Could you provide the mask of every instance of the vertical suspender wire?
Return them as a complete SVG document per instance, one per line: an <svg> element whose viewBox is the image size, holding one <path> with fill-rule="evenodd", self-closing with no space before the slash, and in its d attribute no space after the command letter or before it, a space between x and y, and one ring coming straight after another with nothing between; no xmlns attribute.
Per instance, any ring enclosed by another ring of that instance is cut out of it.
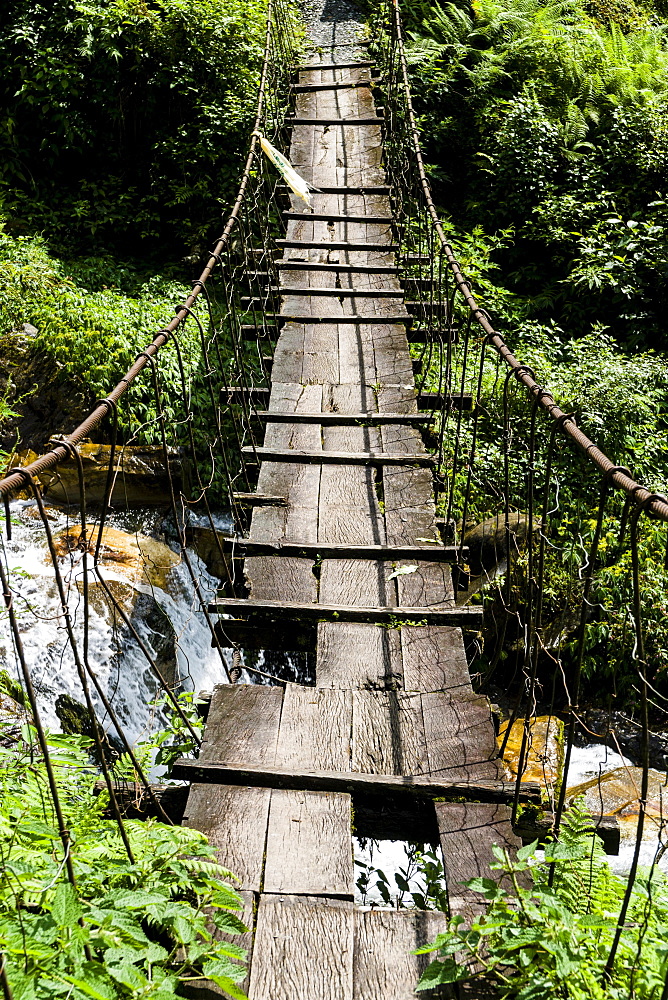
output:
<svg viewBox="0 0 668 1000"><path fill-rule="evenodd" d="M229 671L219 639L201 590L200 583L195 573L188 553L183 526L179 517L173 480L168 460L166 464L172 514L178 534L181 553L208 627L212 636L213 644L217 651L228 683L230 679ZM158 378L157 366L152 360L151 365L153 377L154 394L162 447L164 457L168 455L164 414Z"/></svg>
<svg viewBox="0 0 668 1000"><path fill-rule="evenodd" d="M630 532L632 563L633 605L636 645L634 657L638 665L637 670L640 682L642 735L641 754L642 769L641 790L639 800L639 809L634 852L627 880L627 885L619 915L611 949L605 967L605 980L611 981L616 956L630 903L638 868L646 813L649 782L649 733L648 700L640 586L640 577L638 543L640 518L655 495L649 497L636 505L630 520Z"/></svg>
<svg viewBox="0 0 668 1000"><path fill-rule="evenodd" d="M75 637L72 617L69 607L50 526L39 489L35 483L31 481L32 489L39 511L53 568L57 590L60 598L67 636L89 715L100 765L110 798L110 802L123 844L131 864L134 864L134 857L116 800L111 777L107 764L103 740L87 680L85 670ZM85 493L82 486L83 480L83 469L80 463L78 471L81 493L81 508L83 545L87 546L85 534ZM85 547L82 558L84 574L88 573ZM84 581L85 620L88 608L87 601L88 593ZM76 448L72 447L72 452L81 463L81 458ZM86 628L84 623L84 641L86 637Z"/></svg>

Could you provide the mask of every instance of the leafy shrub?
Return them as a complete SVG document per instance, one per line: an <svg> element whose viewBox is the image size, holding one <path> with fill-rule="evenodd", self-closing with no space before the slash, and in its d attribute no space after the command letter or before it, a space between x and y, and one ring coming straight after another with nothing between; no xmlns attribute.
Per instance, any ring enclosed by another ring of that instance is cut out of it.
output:
<svg viewBox="0 0 668 1000"><path fill-rule="evenodd" d="M26 726L21 740L0 741L0 840L3 862L0 878L0 948L7 957L7 974L16 1000L43 1000L65 996L77 1000L117 1000L121 998L172 999L179 984L197 978L211 978L229 997L244 997L237 984L245 977L244 950L224 937L246 931L236 914L242 902L229 884L230 874L218 864L202 833L153 821L125 821L135 861L130 863L115 822L103 818L108 796L93 794L98 773L91 765L83 737L47 736L65 822L71 837L70 855L76 878L76 888L65 879L63 853L43 761L35 748L35 733Z"/></svg>
<svg viewBox="0 0 668 1000"><path fill-rule="evenodd" d="M587 834L592 822L583 810L574 806L567 815L558 841L547 845L542 858L536 854L536 842L518 851L517 860L511 860L506 849L493 847L499 879L476 878L466 884L488 902L487 911L467 928L461 916L450 920L448 931L417 953L439 952L439 957L428 966L417 989L426 990L440 984L479 979L482 975L494 982L507 1000L547 1000L556 997L571 1000L653 1000L661 996L668 967L668 951L664 931L668 910L668 879L657 871L637 879L610 981L606 980L605 970L627 882L611 874L598 839ZM525 880L528 872L534 884L527 889ZM548 880L551 866L555 870L552 883Z"/></svg>
<svg viewBox="0 0 668 1000"><path fill-rule="evenodd" d="M61 373L69 393L79 388L91 404L108 393L132 363L134 359L170 316L169 303L184 299L185 286L155 274L150 276L104 258L79 260L71 266L51 254L43 238L12 237L0 231L0 344L3 336L29 322L38 330L31 349L47 354ZM120 431L133 432L140 443L159 443L153 387L149 371L130 388L119 410ZM179 414L181 383L176 353L170 346L160 354L160 371L167 398L165 412L168 418ZM200 345L196 326L191 322L181 333L180 342L188 376L193 376L200 359Z"/></svg>
<svg viewBox="0 0 668 1000"><path fill-rule="evenodd" d="M0 29L0 42L4 56L0 70L0 199L18 224L59 234L62 239L86 240L91 248L102 240L137 256L137 240L164 237L175 249L210 231L237 180L236 156L244 143L255 102L265 30L264 0L108 0L56 0L48 5L32 0L8 0Z"/></svg>

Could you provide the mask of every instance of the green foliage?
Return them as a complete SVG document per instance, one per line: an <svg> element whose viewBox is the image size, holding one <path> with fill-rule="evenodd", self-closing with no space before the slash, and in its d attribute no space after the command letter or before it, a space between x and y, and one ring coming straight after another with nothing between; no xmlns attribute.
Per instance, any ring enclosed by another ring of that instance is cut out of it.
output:
<svg viewBox="0 0 668 1000"><path fill-rule="evenodd" d="M356 858L355 863L358 869L356 883L363 904L367 904L367 898L374 889L378 892L384 905L397 908L440 909L447 909L447 900L442 862L433 846L420 843L405 843L406 860L405 867L399 867L394 873L391 880L385 872L371 861L367 862Z"/></svg>
<svg viewBox="0 0 668 1000"><path fill-rule="evenodd" d="M156 274L145 274L107 258L77 260L70 264L53 256L43 238L14 237L0 231L0 338L28 323L37 328L33 350L45 353L62 374L63 382L86 395L90 404L107 394L169 318L169 303L181 301L186 293L185 286ZM121 431L132 432L139 443L159 443L159 435L153 386L149 369L130 389L118 413ZM182 389L177 356L171 345L160 354L160 375L167 399L164 411L168 419L181 414L180 401ZM180 341L187 377L193 377L200 360L200 344L196 325L190 322L182 331Z"/></svg>
<svg viewBox="0 0 668 1000"><path fill-rule="evenodd" d="M129 862L115 822L104 818L107 794L94 795L97 772L90 764L87 739L49 735L48 741L66 826L71 835L70 855L77 881L74 888L66 878L62 847L44 766L32 730L26 726L19 742L0 740L0 849L3 861L0 876L0 948L7 957L7 973L16 1000L43 1000L65 996L78 1000L119 1000L123 998L173 998L179 984L203 978L212 979L229 997L244 998L238 986L245 976L244 950L227 939L246 930L234 911L241 909L241 900L229 884L230 874L218 865L205 837L197 831L150 821L125 821L135 861Z"/></svg>
<svg viewBox="0 0 668 1000"><path fill-rule="evenodd" d="M499 879L475 878L466 884L488 902L486 913L466 928L462 916L451 919L447 932L416 953L440 953L423 974L417 990L425 990L441 984L489 977L499 989L499 998L523 1000L629 1000L659 1000L668 970L668 951L664 930L668 912L668 879L657 871L636 881L610 981L606 981L605 970L625 889L625 881L611 874L598 839L586 833L592 820L577 803L566 815L558 841L546 845L543 859L537 856L535 843L519 850L515 861L504 848L493 847ZM552 884L548 881L551 867L554 872Z"/></svg>
<svg viewBox="0 0 668 1000"><path fill-rule="evenodd" d="M488 235L512 228L515 237L492 251L502 269L494 276L502 297L513 296L515 308L509 315L511 331L518 333L525 318L557 323L571 335L583 336L602 322L619 341L660 345L664 337L662 318L666 306L668 230L665 196L668 178L668 50L665 27L652 11L627 14L601 11L592 16L579 0L477 0L473 3L408 4L414 94L437 198L451 213L457 238L466 240L474 229Z"/></svg>
<svg viewBox="0 0 668 1000"><path fill-rule="evenodd" d="M255 103L266 21L264 0L99 0L60 0L46 5L35 0L7 0L0 30L3 58L0 70L1 113L0 118L0 199L18 226L47 230L65 240L87 241L91 248L103 240L136 255L138 240L161 237L177 249L210 232L237 182L237 154L244 146Z"/></svg>

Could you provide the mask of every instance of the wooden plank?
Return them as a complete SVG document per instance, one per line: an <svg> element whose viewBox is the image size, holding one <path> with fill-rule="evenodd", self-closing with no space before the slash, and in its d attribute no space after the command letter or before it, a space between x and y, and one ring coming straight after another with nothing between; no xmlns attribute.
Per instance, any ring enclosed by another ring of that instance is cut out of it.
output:
<svg viewBox="0 0 668 1000"><path fill-rule="evenodd" d="M351 800L349 794L333 792L294 790L272 790L269 816L264 881L264 891L300 895L318 895L353 899L353 864L351 830Z"/></svg>
<svg viewBox="0 0 668 1000"><path fill-rule="evenodd" d="M333 325L346 324L362 326L377 326L377 321L375 315L354 313L346 314L325 314L318 316L313 314L293 311L285 308L280 314L267 313L264 317L268 325L277 322L308 325L313 324ZM403 313L385 316L382 323L390 325L410 326L412 319L410 315ZM329 302L329 308L333 308ZM254 335L251 339L255 339Z"/></svg>
<svg viewBox="0 0 668 1000"><path fill-rule="evenodd" d="M421 699L419 694L400 691L376 691L360 690L353 693L352 769L359 772L378 774L411 775L422 774L429 770L428 755L423 724Z"/></svg>
<svg viewBox="0 0 668 1000"><path fill-rule="evenodd" d="M289 249L308 249L332 251L337 250L352 252L369 252L376 251L386 253L394 253L400 250L399 245L385 244L380 242L368 243L353 241L328 241L306 240L276 239L277 246Z"/></svg>
<svg viewBox="0 0 668 1000"><path fill-rule="evenodd" d="M305 769L319 767L334 771L349 771L351 766L352 692L343 690L308 688L290 684L286 687L276 751L276 761L282 768Z"/></svg>
<svg viewBox="0 0 668 1000"><path fill-rule="evenodd" d="M480 895L467 888L462 883L476 877L494 878L495 874L489 866L495 860L491 845L496 844L514 852L522 843L512 832L510 807L504 804L436 802L434 806L436 813L442 849L451 916L460 915L469 920L485 909L484 900Z"/></svg>
<svg viewBox="0 0 668 1000"><path fill-rule="evenodd" d="M243 506L253 507L272 506L288 507L288 503L287 498L280 496L255 493L232 492L231 496L232 502Z"/></svg>
<svg viewBox="0 0 668 1000"><path fill-rule="evenodd" d="M313 221L347 222L352 224L377 225L383 224L389 225L393 224L394 220L392 215L383 216L363 215L357 215L333 212L318 212L316 211L308 213L290 210L284 210L282 215L292 219L305 219Z"/></svg>
<svg viewBox="0 0 668 1000"><path fill-rule="evenodd" d="M283 688L240 684L236 685L217 685L214 690L199 758L201 760L214 759L258 765L275 762L283 698Z"/></svg>
<svg viewBox="0 0 668 1000"><path fill-rule="evenodd" d="M255 945L249 994L251 1000L352 1000L353 958L353 904L342 900L289 896L280 897L263 894L260 898L257 917Z"/></svg>
<svg viewBox="0 0 668 1000"><path fill-rule="evenodd" d="M388 546L380 544L353 545L344 543L329 543L321 541L314 543L305 543L281 541L255 541L248 538L222 536L220 539L224 552L246 553L250 555L272 555L310 557L315 560L318 556L331 560L342 559L351 560L356 559L397 562L415 560L425 561L425 557L429 556L429 563L436 562L455 563L462 552L465 559L468 555L468 548L462 549L458 546Z"/></svg>
<svg viewBox="0 0 668 1000"><path fill-rule="evenodd" d="M254 541L284 539L308 542L317 540L317 511L320 482L319 468L293 464L263 463L260 468L257 492L286 497L287 508L271 507L254 509L249 537ZM244 569L251 595L258 598L280 594L291 599L308 601L315 600L317 593L317 584L309 560L287 557L278 566L272 558L259 556L246 558ZM309 411L320 407L322 398L322 386L304 386L298 383L272 383L271 408L290 412L301 409ZM268 425L265 434L265 443L283 448L305 447L313 448L320 446L320 434L317 427L306 425L279 425Z"/></svg>
<svg viewBox="0 0 668 1000"><path fill-rule="evenodd" d="M279 619L297 621L336 621L394 625L399 622L414 624L454 625L478 632L482 625L482 608L467 606L434 609L421 607L387 606L373 608L356 606L322 604L287 601L218 597L209 607L209 611L215 613L232 614L249 620L266 621Z"/></svg>
<svg viewBox="0 0 668 1000"><path fill-rule="evenodd" d="M311 451L292 449L280 449L269 447L243 446L241 450L249 464L257 459L261 461L320 464L393 465L410 465L433 466L436 460L431 454L409 454L382 452L369 452L361 453L325 451Z"/></svg>
<svg viewBox="0 0 668 1000"><path fill-rule="evenodd" d="M239 888L258 892L261 888L267 825L271 791L264 787L239 787L237 783L213 785L209 783L201 785L192 785L184 818L184 825L197 829L206 835L219 863L234 873L240 879Z"/></svg>
<svg viewBox="0 0 668 1000"><path fill-rule="evenodd" d="M215 849L219 861L241 879L241 889L260 891L270 799L269 789L225 786L195 786L190 790L183 823L204 832ZM228 760L255 761L260 765L274 763L283 693L282 689L248 685L230 686L220 685L214 690L200 759L204 761L217 756Z"/></svg>
<svg viewBox="0 0 668 1000"><path fill-rule="evenodd" d="M180 780L205 782L215 784L219 782L260 787L312 791L327 791L359 794L416 795L430 797L460 798L478 802L505 803L514 800L515 782L487 781L453 782L445 778L422 775L405 776L315 771L299 771L265 766L261 768L230 766L217 761L204 762L179 757L173 766L173 777ZM522 782L520 800L530 802L540 802L540 787L538 783Z"/></svg>
<svg viewBox="0 0 668 1000"><path fill-rule="evenodd" d="M386 628L363 624L350 624L321 622L317 627L317 682L319 687L362 687L382 689L394 689L403 686L403 676L401 662L401 634L404 630Z"/></svg>
<svg viewBox="0 0 668 1000"><path fill-rule="evenodd" d="M400 630L403 658L404 684L407 690L435 691L442 690L470 692L471 688L469 671L460 629L438 626L428 626L423 628L408 628Z"/></svg>
<svg viewBox="0 0 668 1000"><path fill-rule="evenodd" d="M253 411L252 418L267 422L290 423L310 423L324 425L346 425L369 424L373 425L390 424L416 424L421 425L430 423L433 419L432 415L418 414L395 414L375 412L343 414L338 412L332 413L321 413L308 414L302 413L284 414L271 411Z"/></svg>
<svg viewBox="0 0 668 1000"><path fill-rule="evenodd" d="M415 1000L415 989L422 973L434 956L411 954L417 949L433 942L439 933L444 933L447 927L446 915L436 911L372 909L355 911L354 983L353 992L354 1000ZM431 991L424 996L435 996Z"/></svg>
<svg viewBox="0 0 668 1000"><path fill-rule="evenodd" d="M282 259L277 261L277 265L281 270L292 271L334 272L358 275L371 273L376 274L399 274L399 268L395 265L361 264L353 264L334 262L321 262L292 259Z"/></svg>
<svg viewBox="0 0 668 1000"><path fill-rule="evenodd" d="M493 722L489 703L485 697L475 695L462 688L456 691L440 691L421 694L421 700L428 761L429 774L446 775L457 780L499 779L502 775L502 767L499 761Z"/></svg>

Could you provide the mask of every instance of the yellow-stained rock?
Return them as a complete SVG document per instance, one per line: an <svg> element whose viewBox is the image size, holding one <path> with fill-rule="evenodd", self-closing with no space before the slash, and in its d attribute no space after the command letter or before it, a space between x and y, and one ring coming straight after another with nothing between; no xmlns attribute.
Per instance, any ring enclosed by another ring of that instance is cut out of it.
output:
<svg viewBox="0 0 668 1000"><path fill-rule="evenodd" d="M563 763L563 749L562 745L563 723L558 718L551 716L538 716L531 719L529 723L528 742L525 766L522 776L523 781L540 783L543 788L553 791L559 779ZM504 752L503 762L507 780L516 779L522 745L525 724L523 718L513 722ZM498 739L499 747L502 743L509 723L501 723Z"/></svg>
<svg viewBox="0 0 668 1000"><path fill-rule="evenodd" d="M100 562L102 566L121 574L132 583L157 587L163 590L169 591L169 578L172 571L180 563L180 557L176 554L164 543L140 534L130 534L111 527L105 527L102 532L102 543L100 553ZM58 555L64 557L81 548L81 531L79 525L73 525L55 537L54 541ZM88 551L93 553L97 544L98 532L95 530L90 533L88 540Z"/></svg>

